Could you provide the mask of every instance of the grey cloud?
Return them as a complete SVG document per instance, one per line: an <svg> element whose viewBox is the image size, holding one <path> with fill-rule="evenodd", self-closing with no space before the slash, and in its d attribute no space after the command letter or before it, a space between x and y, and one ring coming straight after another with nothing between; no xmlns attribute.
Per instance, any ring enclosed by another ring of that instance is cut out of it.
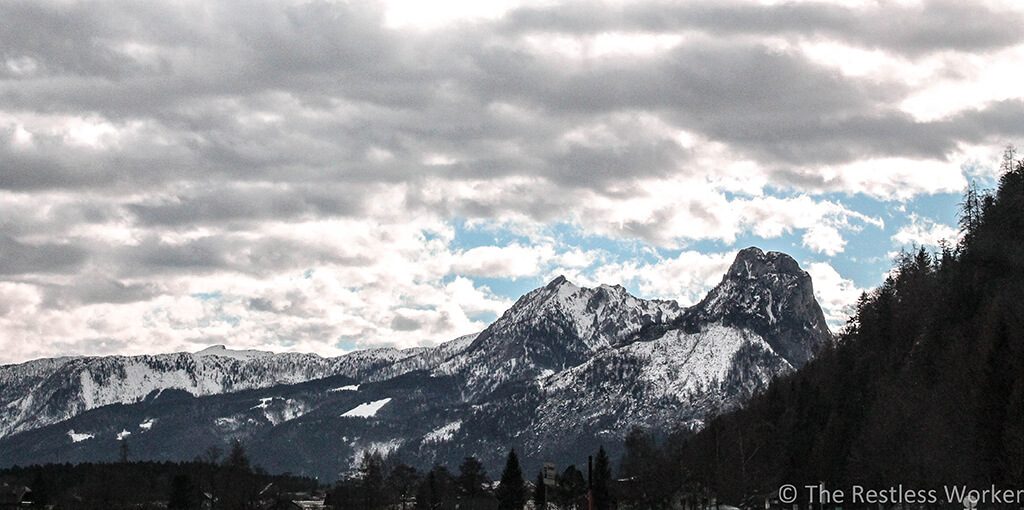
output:
<svg viewBox="0 0 1024 510"><path fill-rule="evenodd" d="M212 185L188 194L176 196L171 200L163 199L161 203L150 204L136 203L125 205L142 225L174 225L219 224L232 221L287 220L306 215L312 217L346 216L361 212L363 196L356 187L326 186L322 187L306 186L293 187L284 185L274 186L245 187L228 185Z"/></svg>
<svg viewBox="0 0 1024 510"><path fill-rule="evenodd" d="M264 297L256 297L250 298L245 301L247 308L254 311L308 318L312 318L316 315L310 308L311 303L307 296L297 291L288 291L285 296L287 303L281 306L276 305L271 299Z"/></svg>
<svg viewBox="0 0 1024 510"><path fill-rule="evenodd" d="M879 48L912 56L945 50L968 51L985 51L1009 46L1024 40L1018 27L1023 20L1016 12L994 10L983 4L950 0L929 0L919 6L882 3L869 7L846 7L820 2L795 3L789 2L761 5L735 1L661 2L648 2L595 7L593 3L578 2L547 7L518 9L506 17L503 28L506 32L539 31L581 33L595 33L614 30L669 32L696 30L722 35L784 35L833 38L868 48Z"/></svg>
<svg viewBox="0 0 1024 510"><path fill-rule="evenodd" d="M970 4L931 1L926 7L846 8L813 3L739 7L739 2L641 3L620 7L581 3L512 12L504 21L475 23L426 34L384 28L381 7L366 3L203 3L203 9L172 3L101 2L88 5L18 1L1 3L3 59L31 58L39 67L35 74L0 76L0 113L100 117L129 132L125 143L97 149L69 146L61 136L37 133L31 147L16 146L14 128L0 125L0 189L29 194L60 189L81 196L43 221L0 220L0 231L17 238L49 233L60 239L70 224L105 223L142 231L139 246L74 248L70 239L62 270L75 270L93 249L122 271L112 277L231 269L255 273L312 262L365 263L306 246L213 237L175 246L157 241L159 230L200 226L231 231L255 227L260 221L363 214L372 191L401 183L409 187L405 208L448 216L491 217L514 211L540 221L563 220L585 190L611 197L629 192L639 179L698 173L687 151L671 137L646 132L635 118L643 115L717 142L775 172L772 183L819 191L827 185L813 175L815 166L883 156L942 159L963 143L1002 141L1020 133L1020 103L1012 101L934 121L920 123L897 107L910 91L901 83L847 77L796 54L774 51L755 41L765 35L840 40L912 56L943 50L988 51L1019 41L1017 16ZM534 31L593 33L609 30L702 31L697 40L653 57L603 58L576 65L550 53L528 50L517 36ZM428 179L489 181L508 176L530 176L530 183L503 188L497 196L426 196L416 185ZM565 141L567 132L600 125L613 140ZM658 237L652 226L642 222L624 227L644 239ZM453 164L426 165L423 156L438 153L453 157Z"/></svg>
<svg viewBox="0 0 1024 510"><path fill-rule="evenodd" d="M156 285L149 283L127 283L110 278L88 274L62 285L46 284L41 285L44 291L44 298L43 305L50 308L64 309L72 306L105 303L128 303L148 300L158 295L160 291Z"/></svg>
<svg viewBox="0 0 1024 510"><path fill-rule="evenodd" d="M672 124L722 142L770 167L844 162L870 156L943 157L962 134L946 126L916 125L894 106L908 93L903 85L845 77L794 54L774 52L735 35L793 32L809 36L862 38L887 47L924 48L951 20L970 19L966 31L945 40L991 48L1006 42L1004 16L978 7L934 2L926 8L849 9L816 3L740 8L738 3L636 4L624 8L575 4L540 10L519 10L495 24L480 24L426 36L383 29L380 8L367 4L246 5L214 3L201 18L188 9L160 3L139 9L111 1L91 6L87 14L76 8L16 3L0 7L38 28L37 42L10 39L10 54L30 53L41 62L70 60L97 68L90 72L54 65L44 80L0 80L0 106L60 112L97 112L116 121L145 120L148 131L126 146L95 153L71 150L57 141L47 141L31 152L3 149L9 169L0 175L0 188L19 190L86 187L151 187L182 180L294 183L352 183L403 182L429 175L450 179L537 175L559 185L606 190L641 177L686 171L685 155L675 143L634 138L615 148L566 148L556 143L567 130L622 112L653 112ZM716 41L684 46L657 58L602 59L586 66L566 66L559 59L524 51L513 34L530 30L594 31L629 28L671 31L706 26ZM204 206L198 197L196 212L136 203L131 210L145 223L186 224L191 216L235 221L258 208ZM321 211L314 198L293 197L278 205L290 212ZM459 155L457 165L425 166L419 161L424 151ZM145 59L117 49L121 43L138 43L155 53ZM67 48L44 42L69 37L86 56L66 55ZM518 117L494 109L497 103L523 107L527 113ZM280 117L280 122L252 122L246 117L263 112ZM373 162L366 156L376 149L388 152L393 159ZM904 144L891 134L909 128L914 136ZM890 30L885 26L910 20L911 30ZM66 37L54 27L69 25ZM146 67L146 59L164 63Z"/></svg>
<svg viewBox="0 0 1024 510"><path fill-rule="evenodd" d="M272 302L268 299L264 298L250 298L247 302L248 308L255 311L270 312L277 312L278 310L274 307Z"/></svg>
<svg viewBox="0 0 1024 510"><path fill-rule="evenodd" d="M88 258L88 253L79 246L68 244L46 243L33 244L21 242L7 235L0 234L0 274L9 275L36 273L63 273L74 272L84 264Z"/></svg>
<svg viewBox="0 0 1024 510"><path fill-rule="evenodd" d="M5 3L3 10L3 28L0 32L0 47L5 48L4 57L29 57L36 61L42 73L51 75L68 74L89 76L96 75L116 76L120 74L119 70L131 64L131 60L107 47L96 37L98 33L105 33L114 27L104 21L103 16L97 16L98 11L83 5L64 4L60 6L28 1L14 1ZM63 34L58 39L51 36L56 33ZM74 19L75 23L67 23L68 19ZM6 71L5 67L0 67L0 72Z"/></svg>
<svg viewBox="0 0 1024 510"><path fill-rule="evenodd" d="M390 327L397 331L414 331L420 329L423 325L418 320L400 315L396 315L391 322Z"/></svg>
<svg viewBox="0 0 1024 510"><path fill-rule="evenodd" d="M0 190L27 191L58 189L79 189L84 188L105 189L143 185L150 186L160 183L179 170L185 175L197 168L203 168L184 147L157 144L150 140L142 140L128 148L117 148L99 151L67 144L63 138L45 134L34 134L32 146L27 148L15 147L12 130L6 126L0 126Z"/></svg>
<svg viewBox="0 0 1024 510"><path fill-rule="evenodd" d="M143 277L154 274L199 274L217 271L230 271L255 275L264 275L283 270L311 267L320 264L335 264L359 267L372 263L372 254L358 255L348 255L336 253L324 246L312 245L288 239L265 236L255 239L228 234L198 238L181 243L167 243L155 238L146 238L137 245L114 248L107 255L125 277Z"/></svg>

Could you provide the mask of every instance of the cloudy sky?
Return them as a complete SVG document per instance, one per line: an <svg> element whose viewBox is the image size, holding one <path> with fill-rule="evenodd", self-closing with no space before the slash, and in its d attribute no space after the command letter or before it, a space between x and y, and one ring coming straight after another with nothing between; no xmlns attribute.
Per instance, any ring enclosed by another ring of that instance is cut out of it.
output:
<svg viewBox="0 0 1024 510"><path fill-rule="evenodd" d="M923 1L757 2L734 0L626 3L353 1L67 1L7 0L0 10L0 363L65 354L128 354L199 349L211 344L336 354L361 347L429 345L481 329L521 294L560 273L580 284L621 283L637 295L694 302L717 281L737 250L750 245L789 252L810 272L828 317L836 327L859 292L878 284L899 248L955 237L955 204L966 183L992 184L1004 145L1024 139L1024 11L1010 2Z"/></svg>

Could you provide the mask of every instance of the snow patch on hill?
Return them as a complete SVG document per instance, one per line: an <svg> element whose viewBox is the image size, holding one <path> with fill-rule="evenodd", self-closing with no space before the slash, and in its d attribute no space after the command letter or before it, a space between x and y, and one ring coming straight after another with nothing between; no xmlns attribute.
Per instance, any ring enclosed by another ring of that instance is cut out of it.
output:
<svg viewBox="0 0 1024 510"><path fill-rule="evenodd" d="M424 435L423 440L424 443L437 443L450 441L454 435L456 433L461 429L462 421L458 420L438 428Z"/></svg>
<svg viewBox="0 0 1024 510"><path fill-rule="evenodd" d="M76 433L73 428L67 432L67 434L71 440L76 443L94 438L94 435L90 433Z"/></svg>
<svg viewBox="0 0 1024 510"><path fill-rule="evenodd" d="M370 402L364 403L342 414L341 417L356 417L365 418L374 417L379 410L389 403L393 399L387 398Z"/></svg>
<svg viewBox="0 0 1024 510"><path fill-rule="evenodd" d="M274 354L268 351L250 350L236 350L227 348L225 345L214 345L195 353L196 357L217 356L231 358L239 360L248 360L256 358L268 357Z"/></svg>
<svg viewBox="0 0 1024 510"><path fill-rule="evenodd" d="M375 452L386 458L395 452L404 444L404 440L400 439L394 439L387 441L372 442L360 445L360 444L353 442L352 445L354 451L351 460L351 467L356 470L366 454Z"/></svg>

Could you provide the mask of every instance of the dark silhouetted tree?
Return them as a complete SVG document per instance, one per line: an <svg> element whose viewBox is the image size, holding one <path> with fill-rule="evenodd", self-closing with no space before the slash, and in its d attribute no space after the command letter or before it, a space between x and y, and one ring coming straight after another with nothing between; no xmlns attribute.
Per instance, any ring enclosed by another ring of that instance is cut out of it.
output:
<svg viewBox="0 0 1024 510"><path fill-rule="evenodd" d="M128 463L130 458L130 449L127 437L125 437L120 440L119 451L119 462L124 463Z"/></svg>
<svg viewBox="0 0 1024 510"><path fill-rule="evenodd" d="M569 465L563 472L556 477L556 486L553 498L549 497L554 502L563 509L582 508L581 502L585 498L587 490L586 481L582 472L577 469L574 465Z"/></svg>
<svg viewBox="0 0 1024 510"><path fill-rule="evenodd" d="M524 481L520 464L516 453L514 449L509 452L497 491L498 505L499 510L522 510L527 498Z"/></svg>
<svg viewBox="0 0 1024 510"><path fill-rule="evenodd" d="M406 464L400 463L392 468L386 480L386 492L401 505L401 508L406 508L406 504L414 495L420 483L421 479L419 472L414 468Z"/></svg>
<svg viewBox="0 0 1024 510"><path fill-rule="evenodd" d="M243 445L240 440L234 439L231 444L227 458L225 460L225 465L229 467L242 471L250 471L251 469L250 461Z"/></svg>
<svg viewBox="0 0 1024 510"><path fill-rule="evenodd" d="M416 494L416 510L445 510L454 509L456 505L457 484L447 469L442 466L435 466L422 480Z"/></svg>
<svg viewBox="0 0 1024 510"><path fill-rule="evenodd" d="M543 470L542 472L538 472L532 497L535 510L545 510L547 507L547 487L545 483Z"/></svg>
<svg viewBox="0 0 1024 510"><path fill-rule="evenodd" d="M359 469L359 477L360 507L365 510L372 510L386 505L385 497L384 458L377 450L364 453Z"/></svg>
<svg viewBox="0 0 1024 510"><path fill-rule="evenodd" d="M486 471L482 463L473 456L465 458L459 468L459 474L457 481L463 495L473 497L482 495L484 491L484 487L489 481Z"/></svg>
<svg viewBox="0 0 1024 510"><path fill-rule="evenodd" d="M603 447L600 447L594 460L593 471L593 477L591 481L591 494L594 510L610 510L614 505L611 491L612 485L612 477L610 460L606 452Z"/></svg>

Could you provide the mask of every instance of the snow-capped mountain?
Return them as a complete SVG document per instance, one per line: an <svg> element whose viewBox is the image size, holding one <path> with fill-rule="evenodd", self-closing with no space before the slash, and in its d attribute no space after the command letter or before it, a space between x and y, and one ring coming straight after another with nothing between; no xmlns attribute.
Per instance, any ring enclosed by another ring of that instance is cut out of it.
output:
<svg viewBox="0 0 1024 510"><path fill-rule="evenodd" d="M314 354L282 353L230 350L219 344L198 352L138 356L70 357L36 360L20 364L0 366L0 437L66 420L82 412L109 404L138 402L151 393L171 389L182 390L196 396L202 396L295 383L336 375L364 377L383 367L388 367L416 353L394 349L369 349L334 358L323 358Z"/></svg>
<svg viewBox="0 0 1024 510"><path fill-rule="evenodd" d="M620 286L579 287L560 277L525 295L484 331L428 349L364 351L333 359L304 355L205 352L151 357L44 360L20 366L24 376L0 375L0 396L21 390L60 403L64 395L80 400L76 412L101 402L131 403L94 409L57 423L68 406L56 406L48 425L0 439L0 458L6 463L110 459L127 431L136 455L160 459L191 458L207 447L238 437L253 446L254 460L268 469L313 474L329 480L351 469L363 451L375 449L426 467L436 462L455 463L466 455L475 455L496 468L508 446L518 446L526 463L558 458L572 460L601 443L614 449L631 426L642 425L663 430L679 426L700 427L707 414L737 406L776 377L806 363L831 337L814 297L809 276L787 255L751 248L741 251L722 280L700 303L686 309L671 301L637 299ZM145 396L160 386L176 389L150 399ZM49 384L68 389L40 391Z"/></svg>
<svg viewBox="0 0 1024 510"><path fill-rule="evenodd" d="M630 295L623 287L603 285L596 288L580 288L560 276L548 284L523 296L497 320L476 337L464 352L440 365L434 372L446 375L458 374L464 377L468 393L475 395L485 394L501 384L511 381L542 378L584 363L597 353L627 341L646 326L671 322L680 315L681 309L675 301L643 300Z"/></svg>
<svg viewBox="0 0 1024 510"><path fill-rule="evenodd" d="M740 251L722 281L699 303L688 310L678 323L692 329L708 323L716 322L753 331L762 336L773 349L777 351L796 367L801 366L812 357L825 339L831 336L820 307L814 297L810 275L802 270L794 259L785 254L777 252L764 253L760 249L751 247Z"/></svg>

